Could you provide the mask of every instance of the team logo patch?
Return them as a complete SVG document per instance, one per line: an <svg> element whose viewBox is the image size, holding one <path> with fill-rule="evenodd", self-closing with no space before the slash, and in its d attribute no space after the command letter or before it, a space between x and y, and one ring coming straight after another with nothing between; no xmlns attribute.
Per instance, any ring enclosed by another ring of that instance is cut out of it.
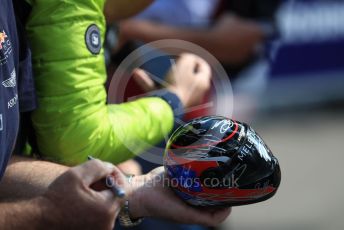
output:
<svg viewBox="0 0 344 230"><path fill-rule="evenodd" d="M94 24L91 24L87 29L85 35L85 39L86 45L89 51L93 54L99 54L101 49L101 41L100 30L98 26Z"/></svg>
<svg viewBox="0 0 344 230"><path fill-rule="evenodd" d="M3 44L5 43L7 36L7 35L3 29L3 32L0 32L0 50L4 49L3 48Z"/></svg>
<svg viewBox="0 0 344 230"><path fill-rule="evenodd" d="M16 75L15 68L11 73L11 77L8 79L2 82L2 85L6 88L12 88L16 86Z"/></svg>
<svg viewBox="0 0 344 230"><path fill-rule="evenodd" d="M4 30L0 30L0 66L6 64L9 57L11 56L12 52L12 47L10 39L9 41L9 36Z"/></svg>

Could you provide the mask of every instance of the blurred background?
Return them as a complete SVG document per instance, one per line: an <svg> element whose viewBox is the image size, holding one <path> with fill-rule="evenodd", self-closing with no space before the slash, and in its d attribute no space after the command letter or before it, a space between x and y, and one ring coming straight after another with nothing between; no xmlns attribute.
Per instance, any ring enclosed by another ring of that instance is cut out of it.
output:
<svg viewBox="0 0 344 230"><path fill-rule="evenodd" d="M341 217L344 212L344 186L342 161L344 162L344 77L344 1L335 0L291 0L287 1L267 0L233 0L229 1L213 0L157 0L155 3L135 18L108 26L107 53L107 61L110 80L114 70L129 53L143 44L161 39L180 39L192 42L206 49L220 61L226 70L232 84L234 109L232 117L250 124L258 131L278 158L282 169L282 182L278 193L271 199L262 203L234 208L231 217L219 228L232 230L287 229L331 229L335 230L344 229L344 221ZM168 53L166 59L162 58L146 64L144 68L151 73L162 78L170 66ZM199 226L181 226L160 222L141 226L140 229L207 229ZM217 113L211 107L191 114L188 118ZM127 88L129 96L139 94L140 90L134 82L129 82ZM153 166L141 161L143 167L146 171ZM211 101L215 99L210 95L205 100ZM154 52L164 52L158 49ZM224 93L223 98L229 96Z"/></svg>
<svg viewBox="0 0 344 230"><path fill-rule="evenodd" d="M266 81L255 109L256 115L251 119L251 123L261 134L279 159L282 169L282 182L279 191L274 198L266 202L245 207L234 208L232 216L221 229L245 230L250 229L296 229L334 229L344 229L344 221L341 217L344 212L344 200L342 196L344 189L344 183L341 178L344 158L342 144L344 140L344 105L343 101L344 87L344 59L343 55L344 47L344 31L341 25L344 21L344 5L342 1L291 1L286 3L278 10L276 18L279 31L279 38L273 43L267 67L268 74L264 73ZM237 90L244 95L254 86L242 78L242 88ZM248 74L247 79L258 73L259 67Z"/></svg>
<svg viewBox="0 0 344 230"><path fill-rule="evenodd" d="M342 216L344 212L344 203L343 194L344 188L342 163L344 159L343 153L344 125L344 112L342 104L335 104L327 106L311 107L281 109L274 111L266 112L258 117L251 123L262 136L279 160L282 172L282 180L279 190L273 198L265 202L247 206L233 208L232 215L220 229L246 230L318 230L327 229L336 230L343 229L344 223Z"/></svg>

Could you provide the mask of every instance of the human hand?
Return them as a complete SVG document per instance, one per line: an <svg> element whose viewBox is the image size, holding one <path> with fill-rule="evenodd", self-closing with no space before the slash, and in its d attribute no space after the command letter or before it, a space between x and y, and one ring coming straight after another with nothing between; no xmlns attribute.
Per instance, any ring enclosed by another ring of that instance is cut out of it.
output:
<svg viewBox="0 0 344 230"><path fill-rule="evenodd" d="M123 184L125 179L120 170L111 164L102 162L98 160L92 160L84 164L71 169L59 177L49 186L48 190L42 197L48 209L47 211L43 213L45 219L49 224L51 229L107 229L113 229L114 224L121 207L121 202L110 190L96 191L90 188L91 185L111 174L116 179L116 183Z"/></svg>
<svg viewBox="0 0 344 230"><path fill-rule="evenodd" d="M140 175L142 174L142 170L141 165L135 160L131 159L117 165L117 166L123 173L133 175Z"/></svg>
<svg viewBox="0 0 344 230"><path fill-rule="evenodd" d="M171 188L164 184L164 167L159 167L148 174L140 177L134 177L132 181L132 194L129 198L129 208L132 218L147 217L154 217L166 219L180 223L193 224L198 224L208 226L214 226L218 225L226 219L231 212L231 208L221 209L212 209L196 208L191 206L182 201L180 198L175 195Z"/></svg>
<svg viewBox="0 0 344 230"><path fill-rule="evenodd" d="M207 47L221 62L238 65L248 60L256 51L257 46L262 42L264 38L264 34L261 26L257 23L253 21L249 20L230 14L226 14L219 18L219 19L213 27L212 27L207 35L209 41L213 41L211 46Z"/></svg>
<svg viewBox="0 0 344 230"><path fill-rule="evenodd" d="M211 84L211 69L209 65L206 61L199 57L193 54L185 53L180 55L175 64L171 68L167 75L166 79L166 83L164 87L177 95L181 101L184 107L188 108L197 105L201 103L206 93L210 88ZM155 84L148 74L142 69L137 69L133 71L133 76L136 81L146 92L158 89Z"/></svg>
<svg viewBox="0 0 344 230"><path fill-rule="evenodd" d="M105 3L104 10L104 14L106 18L107 22L113 22L127 18L131 17L137 14L144 9L150 5L154 0L136 0L132 1L122 0L107 0Z"/></svg>

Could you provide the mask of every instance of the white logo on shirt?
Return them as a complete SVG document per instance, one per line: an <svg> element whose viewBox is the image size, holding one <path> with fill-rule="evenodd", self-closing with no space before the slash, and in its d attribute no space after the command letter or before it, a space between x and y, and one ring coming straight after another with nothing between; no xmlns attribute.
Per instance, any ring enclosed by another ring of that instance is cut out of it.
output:
<svg viewBox="0 0 344 230"><path fill-rule="evenodd" d="M13 107L17 104L18 99L18 95L16 93L15 97L14 97L8 101L8 109L9 109Z"/></svg>
<svg viewBox="0 0 344 230"><path fill-rule="evenodd" d="M1 113L0 115L0 131L4 130L3 129L3 117Z"/></svg>
<svg viewBox="0 0 344 230"><path fill-rule="evenodd" d="M16 73L14 68L13 71L11 73L11 77L8 79L2 82L2 85L6 88L12 88L16 86Z"/></svg>

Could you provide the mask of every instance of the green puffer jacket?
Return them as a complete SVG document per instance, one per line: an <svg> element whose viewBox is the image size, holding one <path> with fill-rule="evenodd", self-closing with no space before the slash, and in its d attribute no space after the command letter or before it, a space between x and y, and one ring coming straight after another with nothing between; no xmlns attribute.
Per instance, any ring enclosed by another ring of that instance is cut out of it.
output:
<svg viewBox="0 0 344 230"><path fill-rule="evenodd" d="M117 105L106 105L107 96L104 86L106 75L103 52L98 35L103 39L105 34L105 21L103 13L104 0L27 0L32 6L32 11L26 27L32 50L32 55L39 107L33 114L32 118L37 135L38 147L45 158L69 165L74 165L85 161L89 155L114 163L119 163L130 158L162 140L164 135L168 134L173 128L173 111L165 101L159 98L144 98L134 102Z"/></svg>

